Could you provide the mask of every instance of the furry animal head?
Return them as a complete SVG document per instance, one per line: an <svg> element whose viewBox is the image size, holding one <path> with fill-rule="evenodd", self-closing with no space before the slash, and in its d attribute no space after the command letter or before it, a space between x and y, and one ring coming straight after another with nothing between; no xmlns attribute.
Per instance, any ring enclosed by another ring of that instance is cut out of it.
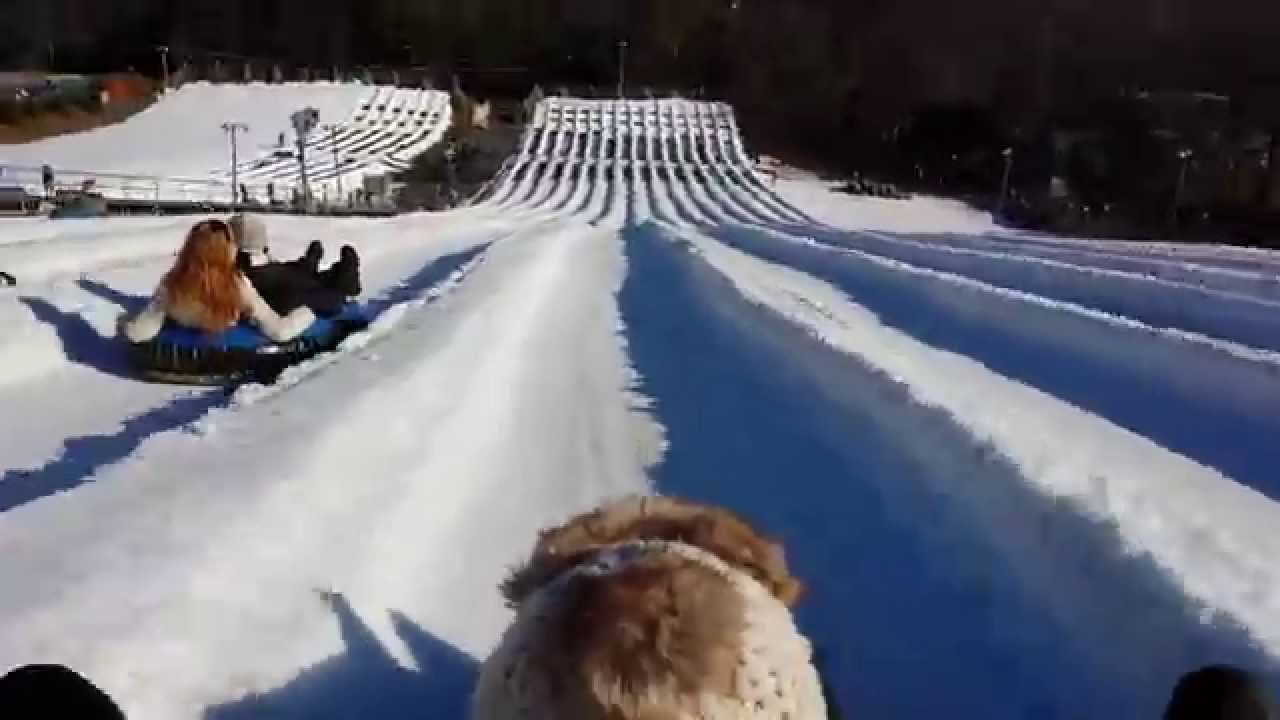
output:
<svg viewBox="0 0 1280 720"><path fill-rule="evenodd" d="M230 228L224 221L208 220L196 224L190 231L179 253L174 266L165 277L163 284L172 305L184 308L188 316L200 319L199 328L209 333L216 333L227 329L239 319L241 308L239 281L240 274L235 265L236 248Z"/></svg>
<svg viewBox="0 0 1280 720"><path fill-rule="evenodd" d="M674 499L630 497L609 504L541 534L529 562L510 576L502 590L517 616L483 666L474 697L472 720L575 718L581 720L707 720L826 717L825 704L809 644L797 630L788 607L801 595L801 585L788 571L781 547L727 510Z"/></svg>
<svg viewBox="0 0 1280 720"><path fill-rule="evenodd" d="M514 573L503 586L503 593L512 607L518 607L530 594L601 548L636 540L661 540L686 544L709 552L731 567L747 574L766 587L772 594L790 608L803 594L803 584L790 574L781 545L761 534L740 517L725 509L673 498L632 496L616 501L572 519L562 526L542 532L529 563Z"/></svg>
<svg viewBox="0 0 1280 720"><path fill-rule="evenodd" d="M665 553L647 553L614 572L573 574L558 585L551 605L533 613L540 619L527 625L525 640L537 661L524 667L518 680L526 682L525 695L546 717L605 718L616 720L664 720L700 716L697 698L706 696L733 697L736 673L744 651L745 603L725 577L689 559Z"/></svg>

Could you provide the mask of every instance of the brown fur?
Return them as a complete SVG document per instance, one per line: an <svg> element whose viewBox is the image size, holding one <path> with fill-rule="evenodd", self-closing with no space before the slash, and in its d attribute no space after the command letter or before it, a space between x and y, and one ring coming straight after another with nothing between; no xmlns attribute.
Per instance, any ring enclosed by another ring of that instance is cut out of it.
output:
<svg viewBox="0 0 1280 720"><path fill-rule="evenodd" d="M725 577L678 555L657 553L643 558L619 573L607 576L578 576L565 589L565 600L534 644L549 651L544 670L559 699L558 710L579 709L575 717L614 718L630 720L666 720L692 716L696 708L686 704L702 692L732 697L745 623L744 602Z"/></svg>
<svg viewBox="0 0 1280 720"><path fill-rule="evenodd" d="M239 284L239 272L235 265L235 246L230 229L223 221L209 220L197 224L190 231L174 266L166 276L163 283L171 305L184 308L191 316L201 318L197 328L209 333L222 332L236 323L241 313L241 302Z"/></svg>
<svg viewBox="0 0 1280 720"><path fill-rule="evenodd" d="M531 594L602 547L640 539L675 541L698 547L715 555L728 565L753 577L790 608L803 594L803 584L789 573L781 545L759 533L741 518L725 509L666 497L628 497L574 518L564 525L542 533L528 564L511 575L503 586L503 593L511 606L517 608Z"/></svg>

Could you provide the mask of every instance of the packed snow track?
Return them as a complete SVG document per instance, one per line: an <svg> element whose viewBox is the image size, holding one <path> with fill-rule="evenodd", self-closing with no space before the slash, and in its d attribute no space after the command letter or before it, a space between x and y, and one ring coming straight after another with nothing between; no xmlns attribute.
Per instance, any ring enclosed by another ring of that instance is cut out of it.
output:
<svg viewBox="0 0 1280 720"><path fill-rule="evenodd" d="M476 668L510 620L496 587L545 526L625 492L663 492L726 505L781 539L808 592L797 611L844 717L1157 718L1178 675L1211 662L1240 663L1280 686L1280 444L1280 256L1258 252L1049 238L1006 233L976 214L938 200L853 200L808 177L763 178L748 159L730 108L683 101L599 102L557 98L542 103L519 149L482 203L456 212L381 220L268 218L275 253L289 258L314 238L360 249L374 325L332 353L290 370L277 385L200 392L136 382L122 365L113 335L117 315L146 301L190 219L0 223L0 267L20 280L0 297L0 670L31 662L65 662L104 686L134 718L463 718ZM386 104L429 113L431 100L388 97ZM363 143L357 117L342 143Z"/></svg>

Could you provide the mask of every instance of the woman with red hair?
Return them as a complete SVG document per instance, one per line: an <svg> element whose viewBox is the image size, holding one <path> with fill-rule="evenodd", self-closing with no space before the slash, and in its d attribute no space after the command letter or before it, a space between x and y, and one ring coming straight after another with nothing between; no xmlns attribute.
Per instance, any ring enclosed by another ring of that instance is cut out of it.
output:
<svg viewBox="0 0 1280 720"><path fill-rule="evenodd" d="M214 335L224 332L237 324L242 316L246 317L273 342L286 342L300 336L316 319L310 308L301 307L282 317L271 308L236 265L237 248L230 226L221 220L208 220L197 224L190 231L174 265L162 281L147 308L123 324L123 333L133 343L147 342L158 335L167 318L180 325Z"/></svg>

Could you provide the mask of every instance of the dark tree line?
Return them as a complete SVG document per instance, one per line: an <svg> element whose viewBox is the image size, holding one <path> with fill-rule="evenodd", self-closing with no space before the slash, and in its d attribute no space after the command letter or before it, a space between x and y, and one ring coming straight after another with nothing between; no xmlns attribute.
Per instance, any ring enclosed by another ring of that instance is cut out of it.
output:
<svg viewBox="0 0 1280 720"><path fill-rule="evenodd" d="M1280 4L1267 0L976 0L961 3L950 0L129 0L0 0L0 65L78 70L158 69L155 44L325 67L364 64L526 69L531 81L612 84L617 72L617 40L629 41L629 73L638 85L698 87L763 103L804 94L872 122L927 102L965 101L997 103L1009 112L1035 112L1122 84L1217 90L1235 94L1280 82L1280 58L1273 45L1280 32Z"/></svg>
<svg viewBox="0 0 1280 720"><path fill-rule="evenodd" d="M1058 163L1048 148L1051 129L1090 126L1122 90L1206 90L1231 97L1232 127L1248 126L1280 138L1280 3L1273 0L682 0L129 0L0 0L0 66L73 71L136 70L159 75L158 45L170 46L174 63L220 57L320 68L372 66L429 68L441 83L457 74L472 93L491 96L497 88L521 95L538 82L551 93L563 84L575 92L612 93L619 74L619 41L626 41L628 92L680 90L733 101L758 147L780 147L830 166L889 165L885 150L912 139L936 154L951 153L962 137L988 151L974 182L989 183L1000 171L991 151L1007 144L1021 145L1019 175ZM933 136L921 137L932 118L968 118L962 130L938 121ZM1271 149L1280 159L1280 140Z"/></svg>

